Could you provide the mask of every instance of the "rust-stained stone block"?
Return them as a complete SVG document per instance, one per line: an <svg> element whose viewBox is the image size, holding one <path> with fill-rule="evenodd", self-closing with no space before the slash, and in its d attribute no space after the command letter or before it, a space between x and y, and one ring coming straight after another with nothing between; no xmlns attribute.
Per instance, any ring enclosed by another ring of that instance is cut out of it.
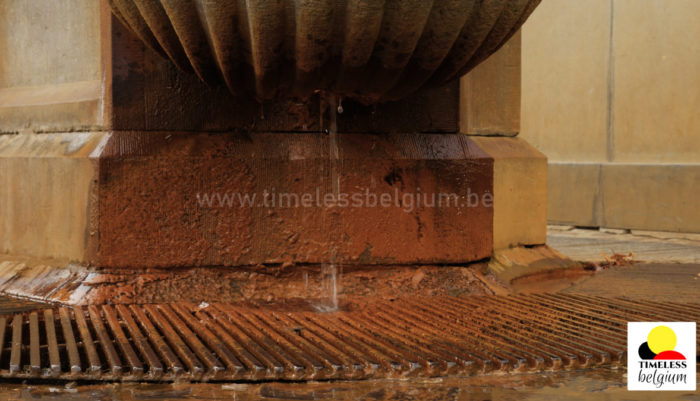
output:
<svg viewBox="0 0 700 401"><path fill-rule="evenodd" d="M202 266L234 266L268 264L321 263L335 259L345 264L420 264L465 263L490 257L493 245L493 160L469 137L457 134L339 135L338 160L331 164L328 134L214 134L121 132L117 133L78 133L0 136L0 252L63 265L72 262L106 268ZM231 207L214 197L209 205L204 196L239 196L254 196L253 208L230 197ZM337 193L333 187L334 177L340 177ZM336 164L337 176L332 171L332 164Z"/></svg>
<svg viewBox="0 0 700 401"><path fill-rule="evenodd" d="M464 135L340 135L337 173L340 178L339 192L334 192L332 163L329 157L329 136L315 134L196 134L151 133L147 135L113 133L99 157L99 233L89 240L98 243L88 262L103 267L149 267L254 265L272 263L323 263L335 258L345 264L406 263L464 263L489 257L492 249L492 200L493 160ZM240 206L241 196L248 196L254 206ZM223 196L228 196L232 206L219 203ZM436 207L425 207L425 199ZM205 195L215 200L208 205Z"/></svg>

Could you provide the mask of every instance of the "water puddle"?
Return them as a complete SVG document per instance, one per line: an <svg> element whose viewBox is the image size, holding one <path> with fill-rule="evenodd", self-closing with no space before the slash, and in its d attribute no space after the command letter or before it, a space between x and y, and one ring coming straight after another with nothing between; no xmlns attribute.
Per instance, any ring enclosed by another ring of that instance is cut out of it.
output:
<svg viewBox="0 0 700 401"><path fill-rule="evenodd" d="M698 400L700 396L697 392L628 392L626 388L626 369L597 368L589 370L556 373L552 372L474 377L424 378L295 383L263 383L257 384L235 383L215 383L203 384L181 383L168 384L128 383L116 383L85 385L67 384L38 385L14 383L0 383L0 399L10 401L24 401L42 399L59 401L68 400L121 400L125 401L148 400L235 400L239 401L258 400L327 400L332 401L349 400L444 400L477 401L497 400L526 401L540 400L544 401L573 400L589 401L600 400L618 401L637 400L655 401L660 399L681 401Z"/></svg>

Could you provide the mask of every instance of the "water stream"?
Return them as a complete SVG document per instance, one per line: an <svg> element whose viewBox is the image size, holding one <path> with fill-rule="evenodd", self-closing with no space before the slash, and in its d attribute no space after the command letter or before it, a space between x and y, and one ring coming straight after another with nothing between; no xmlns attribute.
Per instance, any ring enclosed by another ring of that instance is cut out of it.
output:
<svg viewBox="0 0 700 401"><path fill-rule="evenodd" d="M330 219L328 227L329 243L329 262L322 264L321 271L321 281L323 289L327 296L323 303L315 306L319 312L332 312L338 310L338 288L339 270L342 266L342 262L338 248L341 237L341 213L332 211L330 206L326 205L326 211L325 215ZM330 176L331 190L336 202L340 195L340 167L339 140L337 124L337 115L340 109L338 98L334 95L330 95L326 100L328 101L330 118L329 121L328 140L329 146L328 155L330 170Z"/></svg>

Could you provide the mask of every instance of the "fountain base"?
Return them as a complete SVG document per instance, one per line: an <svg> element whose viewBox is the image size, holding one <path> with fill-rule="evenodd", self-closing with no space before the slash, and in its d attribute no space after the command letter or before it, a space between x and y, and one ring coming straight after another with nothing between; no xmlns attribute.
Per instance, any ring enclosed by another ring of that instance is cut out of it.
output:
<svg viewBox="0 0 700 401"><path fill-rule="evenodd" d="M195 304L226 303L284 307L294 305L314 308L319 311L343 309L375 300L408 297L503 295L512 292L511 283L543 274L588 274L581 265L559 254L546 245L497 251L492 260L459 265L346 265L338 267L334 281L327 266L314 264L243 267L200 267L161 269L91 269L76 265L62 266L54 261L9 257L0 259L0 293L33 301L67 305L85 305L190 302ZM332 300L332 293L337 294L336 303Z"/></svg>
<svg viewBox="0 0 700 401"><path fill-rule="evenodd" d="M345 269L366 266L377 269L398 266L462 266L489 258L499 249L545 244L546 158L526 143L514 137L519 130L520 42L517 32L500 50L462 79L417 91L401 100L369 105L347 98L338 100L323 84L310 94L264 101L232 95L223 85L205 86L196 76L182 71L148 47L113 15L107 2L77 0L69 8L44 0L41 7L19 3L8 6L8 14L43 17L47 30L26 29L26 18L9 18L7 46L14 55L0 92L0 184L0 251L10 260L29 259L72 276L72 267L139 275L143 269L255 269L273 267L293 269L333 262ZM516 31L498 29L484 38L494 45ZM509 13L507 21L489 13L496 21L520 24L517 13ZM55 34L66 21L77 28L59 36ZM337 153L331 145L330 131L339 133ZM477 62L497 48L482 47ZM385 82L378 75L371 80L382 86Z"/></svg>
<svg viewBox="0 0 700 401"><path fill-rule="evenodd" d="M22 186L22 190L5 190L0 200L3 206L2 250L6 253L100 268L116 269L320 264L328 261L333 247L344 265L378 265L463 264L489 258L495 249L544 243L544 158L522 141L511 138L474 138L461 134L339 135L340 193L333 192L326 134L201 134L109 132L0 137L0 174L7 189ZM525 182L511 179L523 173L529 177ZM510 231L507 222L517 223Z"/></svg>

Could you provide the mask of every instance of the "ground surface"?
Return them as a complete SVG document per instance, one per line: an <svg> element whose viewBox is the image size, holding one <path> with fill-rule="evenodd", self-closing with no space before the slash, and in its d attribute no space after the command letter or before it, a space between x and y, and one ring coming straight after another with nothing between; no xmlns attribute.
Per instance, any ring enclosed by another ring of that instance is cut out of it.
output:
<svg viewBox="0 0 700 401"><path fill-rule="evenodd" d="M629 393L626 389L626 370L604 367L570 372L493 375L479 377L395 380L379 380L295 383L227 384L119 384L77 385L73 384L33 385L6 383L0 385L0 399L7 400L47 399L52 400L256 400L521 400L700 400L700 392ZM700 302L700 239L693 236L677 236L655 233L602 232L595 230L582 230L565 227L552 227L549 232L548 243L553 247L576 260L591 262L594 273L569 277L555 277L529 286L528 291L546 288L568 293L672 302ZM630 251L636 263L619 266L605 266L603 262L613 254L629 255ZM0 308L27 308L33 306L13 301L2 301Z"/></svg>
<svg viewBox="0 0 700 401"><path fill-rule="evenodd" d="M700 263L700 234L671 233L643 231L613 230L581 229L569 226L550 226L548 229L547 244L574 260L593 261L601 261L614 254L621 254L628 255L631 251L633 259L646 262L681 263Z"/></svg>
<svg viewBox="0 0 700 401"><path fill-rule="evenodd" d="M618 267L604 270L592 276L584 278L560 292L604 296L618 296L632 299L645 300L690 303L700 303L700 264L640 263L629 266Z"/></svg>
<svg viewBox="0 0 700 401"><path fill-rule="evenodd" d="M21 299L4 296L0 296L0 314L9 314L9 313L26 311L35 310L41 308L46 307L46 304L29 301Z"/></svg>
<svg viewBox="0 0 700 401"><path fill-rule="evenodd" d="M646 401L669 400L687 401L700 400L700 394L691 392L628 392L625 383L626 379L624 369L601 369L562 373L534 374L517 374L483 377L394 380L375 380L343 382L279 383L247 384L112 384L56 386L11 384L0 385L0 396L6 401L51 400L109 401L114 400L134 401L139 400L235 400L239 401L260 400L335 400L352 401L405 400L428 401L434 400L475 401L508 400L512 401L593 400L619 401L638 400Z"/></svg>

